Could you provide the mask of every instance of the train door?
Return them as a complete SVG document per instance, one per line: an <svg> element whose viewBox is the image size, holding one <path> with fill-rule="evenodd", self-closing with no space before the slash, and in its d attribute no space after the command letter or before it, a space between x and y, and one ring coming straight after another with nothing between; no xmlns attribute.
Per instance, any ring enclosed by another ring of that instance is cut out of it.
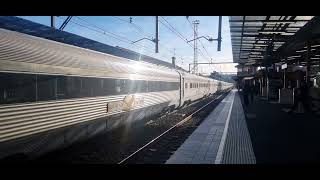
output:
<svg viewBox="0 0 320 180"><path fill-rule="evenodd" d="M180 94L179 99L179 106L182 106L184 101L184 77L181 77L184 75L178 71L177 72L179 73L180 79L180 87L179 96Z"/></svg>
<svg viewBox="0 0 320 180"><path fill-rule="evenodd" d="M185 79L186 78L182 77L182 87L181 85L182 89L182 98L184 98L185 94Z"/></svg>

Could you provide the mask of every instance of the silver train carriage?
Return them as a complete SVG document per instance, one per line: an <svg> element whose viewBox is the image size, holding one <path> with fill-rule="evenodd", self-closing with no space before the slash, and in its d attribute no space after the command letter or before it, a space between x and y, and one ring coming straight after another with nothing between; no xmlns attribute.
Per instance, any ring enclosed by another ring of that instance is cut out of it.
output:
<svg viewBox="0 0 320 180"><path fill-rule="evenodd" d="M109 130L122 125L130 126L130 124L137 121L165 111L171 110L213 93L220 89L229 88L230 84L190 74L165 67L143 62L135 61L66 44L61 43L0 28L0 154L0 158L15 154L27 154L31 156L37 156L54 149L67 146L77 141L89 138L101 132Z"/></svg>

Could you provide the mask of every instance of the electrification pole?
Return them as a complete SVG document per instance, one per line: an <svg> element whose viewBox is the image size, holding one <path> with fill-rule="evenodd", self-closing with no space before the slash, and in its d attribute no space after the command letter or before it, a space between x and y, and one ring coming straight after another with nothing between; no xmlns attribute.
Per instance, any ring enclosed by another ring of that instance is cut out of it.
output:
<svg viewBox="0 0 320 180"><path fill-rule="evenodd" d="M55 16L50 16L51 18L51 27L54 28L55 28Z"/></svg>
<svg viewBox="0 0 320 180"><path fill-rule="evenodd" d="M156 26L156 30L155 45L155 53L158 53L159 52L158 48L159 36L159 30L158 32L159 28L158 23L159 23L158 18L158 16L156 16L156 23L155 21Z"/></svg>
<svg viewBox="0 0 320 180"><path fill-rule="evenodd" d="M197 41L195 40L194 43L194 61L193 74L197 74L198 72L198 62L197 57L198 59L198 54ZM195 39L199 38L198 37L198 30L199 20L195 20L194 22L193 20L194 30L194 39Z"/></svg>

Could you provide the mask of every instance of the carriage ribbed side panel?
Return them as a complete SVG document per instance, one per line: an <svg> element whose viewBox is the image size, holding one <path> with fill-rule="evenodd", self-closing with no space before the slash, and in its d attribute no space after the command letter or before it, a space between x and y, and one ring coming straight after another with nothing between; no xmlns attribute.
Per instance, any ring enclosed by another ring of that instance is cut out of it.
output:
<svg viewBox="0 0 320 180"><path fill-rule="evenodd" d="M80 98L76 99L52 101L33 103L26 103L14 105L0 105L0 141L1 142L42 132L88 121L123 112L122 110L106 113L106 106L107 102L116 101L122 101L125 95L119 96L100 97L90 98ZM143 105L138 106L131 110L147 107L166 102L177 103L171 101L179 96L177 91L165 91L163 92L159 92L136 94L136 97L143 97L144 101Z"/></svg>
<svg viewBox="0 0 320 180"><path fill-rule="evenodd" d="M46 73L72 75L105 77L132 78L155 80L164 80L174 82L178 82L179 76L175 70L150 64L133 61L115 56L73 46L28 35L6 30L0 28L0 59L1 63L0 70L9 71L21 71L37 73Z"/></svg>

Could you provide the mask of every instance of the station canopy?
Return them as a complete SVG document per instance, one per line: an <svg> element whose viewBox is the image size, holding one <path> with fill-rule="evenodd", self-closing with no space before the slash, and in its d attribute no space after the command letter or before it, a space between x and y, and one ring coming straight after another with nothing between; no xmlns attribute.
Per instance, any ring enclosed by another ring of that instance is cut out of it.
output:
<svg viewBox="0 0 320 180"><path fill-rule="evenodd" d="M312 54L309 53L309 59L314 60L319 62L320 58L319 56L320 44L320 20L319 16L229 16L229 20L233 55L233 61L242 65L255 66L259 66L271 59L272 63L281 62L294 62L299 61L299 63L304 63L307 46L311 47ZM272 58L267 59L268 55L272 55Z"/></svg>

